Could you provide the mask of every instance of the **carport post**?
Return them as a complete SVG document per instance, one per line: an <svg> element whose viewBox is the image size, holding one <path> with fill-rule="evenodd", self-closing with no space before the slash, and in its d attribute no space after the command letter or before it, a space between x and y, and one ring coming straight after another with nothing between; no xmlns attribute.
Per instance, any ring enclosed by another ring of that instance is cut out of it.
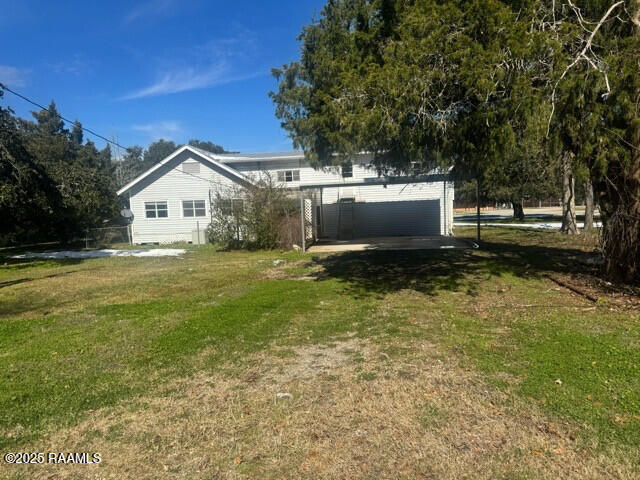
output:
<svg viewBox="0 0 640 480"><path fill-rule="evenodd" d="M305 239L305 224L304 213L305 215L304 208L304 197L302 189L300 192L300 207L301 229L301 242L302 252L306 252Z"/></svg>
<svg viewBox="0 0 640 480"><path fill-rule="evenodd" d="M480 179L481 178L477 177L476 182L476 194L477 206L476 210L477 218L477 242L481 242L481 237L480 214Z"/></svg>

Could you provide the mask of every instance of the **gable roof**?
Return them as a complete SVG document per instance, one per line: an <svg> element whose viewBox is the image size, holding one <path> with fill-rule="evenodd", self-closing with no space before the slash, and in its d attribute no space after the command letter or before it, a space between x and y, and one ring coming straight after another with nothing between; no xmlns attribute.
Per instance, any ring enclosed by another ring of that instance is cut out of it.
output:
<svg viewBox="0 0 640 480"><path fill-rule="evenodd" d="M181 153L188 150L206 162L226 172L244 184L249 184L253 183L250 179L243 175L235 169L221 162L220 155L216 155L186 144L175 151L164 159L135 178L117 191L118 196L129 190L152 173L165 165Z"/></svg>

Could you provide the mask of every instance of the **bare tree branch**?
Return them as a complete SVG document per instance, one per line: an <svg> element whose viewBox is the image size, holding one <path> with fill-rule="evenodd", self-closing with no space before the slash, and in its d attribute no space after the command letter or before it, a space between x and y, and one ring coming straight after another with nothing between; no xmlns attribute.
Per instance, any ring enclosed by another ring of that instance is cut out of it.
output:
<svg viewBox="0 0 640 480"><path fill-rule="evenodd" d="M548 122L547 131L547 135L549 135L552 120L555 110L556 94L557 88L560 83L565 77L571 69L581 61L585 61L591 65L596 71L603 73L607 88L607 95L611 93L610 85L607 73L594 62L587 54L591 49L593 41L597 33L607 19L617 7L624 4L624 0L612 4L603 16L598 22L588 37L584 46L571 63L567 66L558 80L555 84L552 92L551 99L552 108ZM576 13L579 22L584 29L585 22L579 9L569 0L569 4ZM637 17L636 20L640 21Z"/></svg>

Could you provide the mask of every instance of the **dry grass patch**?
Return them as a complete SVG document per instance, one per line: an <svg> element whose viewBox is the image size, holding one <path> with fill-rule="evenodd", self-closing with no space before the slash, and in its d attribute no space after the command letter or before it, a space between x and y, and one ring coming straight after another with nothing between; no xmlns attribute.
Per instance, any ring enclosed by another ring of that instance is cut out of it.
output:
<svg viewBox="0 0 640 480"><path fill-rule="evenodd" d="M572 425L551 420L530 405L490 387L474 373L460 367L453 359L444 361L435 346L425 343L386 345L384 350L372 343L353 337L322 345L273 349L249 357L242 368L230 365L225 373L203 373L174 381L155 395L143 398L127 405L95 411L77 425L51 433L37 444L37 451L101 451L104 462L97 466L39 466L5 469L4 473L22 473L32 478L222 478L226 479L247 478L420 478L449 479L472 478L637 478L637 473L618 450L596 453L594 447L576 442ZM396 348L402 349L403 355L386 354Z"/></svg>

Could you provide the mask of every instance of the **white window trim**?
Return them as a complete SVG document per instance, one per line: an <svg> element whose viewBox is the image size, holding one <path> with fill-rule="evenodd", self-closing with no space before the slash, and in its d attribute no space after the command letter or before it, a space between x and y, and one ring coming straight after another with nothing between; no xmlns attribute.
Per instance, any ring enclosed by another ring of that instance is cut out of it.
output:
<svg viewBox="0 0 640 480"><path fill-rule="evenodd" d="M231 203L230 208L231 206L231 213L229 214L222 214L227 217L233 216L233 203L237 201L240 201L242 205L243 210L244 208L245 198L241 197L233 197L229 199Z"/></svg>
<svg viewBox="0 0 640 480"><path fill-rule="evenodd" d="M208 207L208 203L206 199L193 199L189 198L189 199L180 200L181 216L181 218L186 219L200 219L209 217L208 213L210 210ZM189 202L204 201L205 207L205 213L203 216L199 216L195 215L195 204L193 209L194 211L194 216L189 217L184 215L184 206L183 202L185 202L185 201Z"/></svg>
<svg viewBox="0 0 640 480"><path fill-rule="evenodd" d="M153 220L151 221L160 220L166 220L170 218L169 200L154 200L152 201L144 201L143 203L144 217L146 220ZM166 203L167 207L167 216L165 217L159 217L157 214L157 204L159 203ZM154 217L147 217L146 213L147 211L146 204L147 204L150 203L156 204L155 208L156 216Z"/></svg>
<svg viewBox="0 0 640 480"><path fill-rule="evenodd" d="M276 173L276 177L277 181L284 183L289 183L300 182L301 174L301 169L299 168L295 168L293 169L289 169L277 170ZM287 175L287 171L291 173L291 180L286 180ZM277 178L281 175L279 174L282 173L282 175L283 179L281 180ZM297 172L297 175L298 179L295 179L295 172Z"/></svg>

